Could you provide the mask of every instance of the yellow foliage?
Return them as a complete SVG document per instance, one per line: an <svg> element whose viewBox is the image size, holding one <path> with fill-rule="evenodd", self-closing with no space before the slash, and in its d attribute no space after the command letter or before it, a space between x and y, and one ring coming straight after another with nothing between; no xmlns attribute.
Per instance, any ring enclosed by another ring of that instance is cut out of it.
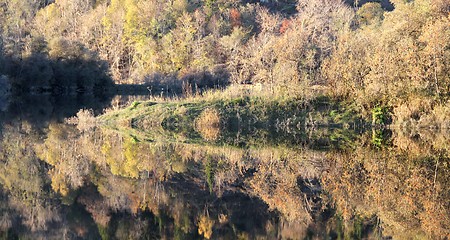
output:
<svg viewBox="0 0 450 240"><path fill-rule="evenodd" d="M55 192L59 192L61 195L66 196L69 192L69 188L65 180L65 176L61 174L60 174L56 171L58 170L52 169L49 172L49 174L51 178L51 184L52 188Z"/></svg>
<svg viewBox="0 0 450 240"><path fill-rule="evenodd" d="M207 216L201 216L198 223L198 232L199 234L204 236L204 238L209 239L210 239L213 233L214 220L211 219Z"/></svg>

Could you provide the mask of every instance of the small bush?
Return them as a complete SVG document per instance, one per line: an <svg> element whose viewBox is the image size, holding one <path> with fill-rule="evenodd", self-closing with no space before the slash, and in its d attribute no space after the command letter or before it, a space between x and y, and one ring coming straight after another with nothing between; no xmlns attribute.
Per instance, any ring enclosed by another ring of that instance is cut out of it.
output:
<svg viewBox="0 0 450 240"><path fill-rule="evenodd" d="M82 132L87 131L93 128L97 125L97 120L94 115L92 110L90 109L81 109L77 114L77 116L72 117L65 120L67 122L65 123L76 125L78 130Z"/></svg>
<svg viewBox="0 0 450 240"><path fill-rule="evenodd" d="M213 141L217 139L219 137L220 133L220 116L219 112L215 109L208 108L203 111L195 121L195 126L196 130L200 133L203 138L208 141Z"/></svg>

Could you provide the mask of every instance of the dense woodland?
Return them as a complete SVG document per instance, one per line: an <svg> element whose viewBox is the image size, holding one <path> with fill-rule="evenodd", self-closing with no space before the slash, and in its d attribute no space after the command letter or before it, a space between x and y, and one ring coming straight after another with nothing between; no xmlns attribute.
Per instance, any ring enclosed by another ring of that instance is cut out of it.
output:
<svg viewBox="0 0 450 240"><path fill-rule="evenodd" d="M302 97L310 96L311 89L320 89L320 93L337 99L355 102L363 109L370 110L376 107L385 107L394 112L401 123L406 119L421 121L422 114L440 118L436 114L449 109L435 109L447 101L449 93L450 27L449 20L450 0L396 0L379 2L326 0L273 1L175 0L170 1L150 0L32 0L22 1L16 0L0 2L1 39L0 46L2 54L0 71L9 77L13 87L21 92L53 91L57 93L101 91L114 84L148 84L157 89L161 87L172 89L199 88L230 84L248 84L268 86L274 95L283 95L290 92Z"/></svg>

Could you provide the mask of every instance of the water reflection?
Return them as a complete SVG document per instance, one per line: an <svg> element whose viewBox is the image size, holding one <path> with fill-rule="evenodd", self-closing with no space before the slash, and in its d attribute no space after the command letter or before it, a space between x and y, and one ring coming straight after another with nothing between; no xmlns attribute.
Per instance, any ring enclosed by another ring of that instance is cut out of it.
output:
<svg viewBox="0 0 450 240"><path fill-rule="evenodd" d="M278 239L350 239L394 237L399 238L423 237L444 238L450 235L449 139L447 134L423 131L357 131L346 129L319 129L294 132L273 131L248 134L231 131L214 140L202 140L199 133L188 134L195 139L181 139L173 136L179 131L172 128L157 129L158 138L148 138L157 134L148 129L114 128L93 125L75 126L51 120L49 107L44 111L33 109L47 120L37 124L33 120L42 120L37 116L9 113L18 120L5 122L2 126L0 173L0 230L2 238L67 239L203 239L253 239L257 238Z"/></svg>

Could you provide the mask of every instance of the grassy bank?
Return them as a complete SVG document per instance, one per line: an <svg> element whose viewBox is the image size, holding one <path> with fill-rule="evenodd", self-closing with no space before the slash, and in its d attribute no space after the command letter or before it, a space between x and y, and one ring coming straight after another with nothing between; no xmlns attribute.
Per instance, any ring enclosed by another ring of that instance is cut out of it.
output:
<svg viewBox="0 0 450 240"><path fill-rule="evenodd" d="M367 126L370 122L369 118L363 116L356 106L348 103L338 102L324 96L302 99L293 96L283 97L268 97L271 95L257 94L247 94L234 89L216 92L209 92L202 95L181 99L156 99L152 101L134 102L125 109L112 110L97 118L102 124L130 134L142 140L148 140L152 141L172 139L181 142L191 141L195 142L210 141L239 144L248 144L248 139L259 140L267 142L276 137L278 143L283 137L288 141L293 141L295 135L305 135L308 129L312 129L320 127L329 127L351 128ZM237 138L241 139L236 142Z"/></svg>
<svg viewBox="0 0 450 240"><path fill-rule="evenodd" d="M287 89L264 87L260 89L254 86L249 88L237 85L233 85L224 90L210 91L181 98L155 98L149 101L134 101L127 107L123 109L110 110L97 118L103 125L134 137L138 141L148 141L229 145L241 147L246 146L279 145L292 146L296 145L323 146L322 142L326 141L328 147L335 142L350 142L355 133L373 126L374 133L372 141L377 146L383 145L391 130L396 129L403 131L418 131L424 129L446 130L449 125L447 104L433 101L411 102L401 104L379 105L372 108L365 108L357 103L330 97L326 89L303 89L303 94L298 95L299 89ZM311 132L323 127L338 129L325 138L311 139Z"/></svg>

